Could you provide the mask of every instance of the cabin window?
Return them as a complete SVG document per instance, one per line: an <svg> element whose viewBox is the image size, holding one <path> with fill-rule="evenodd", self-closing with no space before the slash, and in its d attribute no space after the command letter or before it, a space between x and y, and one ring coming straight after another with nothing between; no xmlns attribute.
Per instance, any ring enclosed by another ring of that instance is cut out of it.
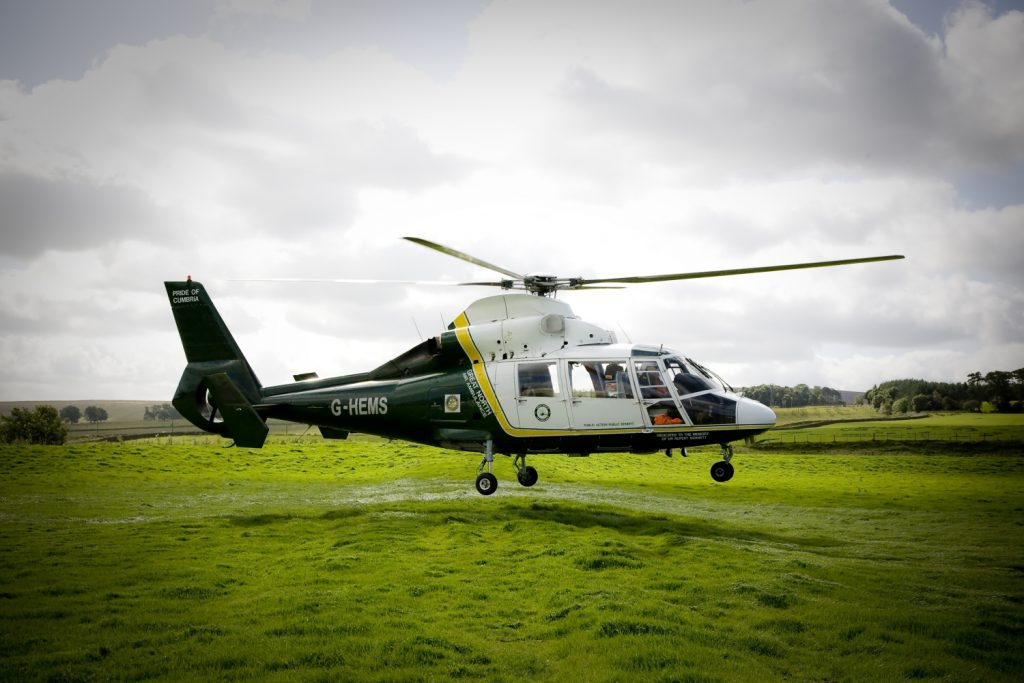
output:
<svg viewBox="0 0 1024 683"><path fill-rule="evenodd" d="M664 382L662 374L656 361L650 360L648 361L635 361L635 368L642 398L651 399L666 398L670 397L670 392Z"/></svg>
<svg viewBox="0 0 1024 683"><path fill-rule="evenodd" d="M518 367L518 383L520 396L544 397L557 397L559 393L558 371L556 362L535 362L531 363L521 363Z"/></svg>
<svg viewBox="0 0 1024 683"><path fill-rule="evenodd" d="M613 361L569 361L569 380L573 398L618 398L633 399L634 395L632 384L627 370L621 363Z"/></svg>
<svg viewBox="0 0 1024 683"><path fill-rule="evenodd" d="M641 394L651 422L655 427L684 425L684 420L671 396L668 386L664 382L663 375L656 361L652 360L633 361Z"/></svg>

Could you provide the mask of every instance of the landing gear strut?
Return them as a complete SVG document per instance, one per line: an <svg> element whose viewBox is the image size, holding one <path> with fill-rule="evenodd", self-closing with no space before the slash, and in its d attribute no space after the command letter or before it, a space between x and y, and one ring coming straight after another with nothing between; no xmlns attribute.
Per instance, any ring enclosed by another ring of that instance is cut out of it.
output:
<svg viewBox="0 0 1024 683"><path fill-rule="evenodd" d="M483 495L492 495L496 490L498 485L496 477L492 474L494 457L493 448L493 441L488 439L485 444L485 455L478 468L478 475L475 483L477 491Z"/></svg>
<svg viewBox="0 0 1024 683"><path fill-rule="evenodd" d="M537 483L539 476L537 470L533 467L526 464L526 454L517 454L513 461L513 465L517 473L517 478L520 484L525 487L530 487Z"/></svg>
<svg viewBox="0 0 1024 683"><path fill-rule="evenodd" d="M733 447L728 444L722 444L723 456L723 460L716 463L712 466L710 471L713 479L717 482L725 482L731 479L734 473L734 468L730 461L733 456Z"/></svg>

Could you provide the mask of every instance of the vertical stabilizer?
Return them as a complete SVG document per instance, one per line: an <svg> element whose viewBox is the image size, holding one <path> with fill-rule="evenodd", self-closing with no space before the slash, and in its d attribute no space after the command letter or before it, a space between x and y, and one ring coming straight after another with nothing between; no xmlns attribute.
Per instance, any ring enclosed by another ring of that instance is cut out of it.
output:
<svg viewBox="0 0 1024 683"><path fill-rule="evenodd" d="M188 280L183 282L165 282L165 288L188 363L183 373L172 402L180 413L199 428L235 439L238 445L261 447L266 431L257 424L263 421L253 406L262 400L261 385L213 304L205 288L201 283Z"/></svg>

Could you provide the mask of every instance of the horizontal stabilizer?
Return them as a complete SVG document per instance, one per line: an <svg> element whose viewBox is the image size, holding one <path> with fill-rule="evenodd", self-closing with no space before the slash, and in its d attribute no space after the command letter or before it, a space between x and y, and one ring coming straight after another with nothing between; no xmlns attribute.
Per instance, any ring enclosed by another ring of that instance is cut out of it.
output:
<svg viewBox="0 0 1024 683"><path fill-rule="evenodd" d="M227 427L226 435L233 439L238 446L253 448L261 448L270 429L226 373L216 373L206 377L205 381L211 396Z"/></svg>

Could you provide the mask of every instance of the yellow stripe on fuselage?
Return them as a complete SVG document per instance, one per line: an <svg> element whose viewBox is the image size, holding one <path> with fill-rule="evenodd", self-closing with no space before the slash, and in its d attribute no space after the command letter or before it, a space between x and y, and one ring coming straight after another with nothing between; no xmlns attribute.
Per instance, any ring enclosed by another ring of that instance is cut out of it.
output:
<svg viewBox="0 0 1024 683"><path fill-rule="evenodd" d="M621 434L638 433L644 428L618 429L554 429L546 430L517 428L510 424L503 411L487 374L484 360L476 346L469 329L469 322L464 312L454 320L455 333L460 345L470 360L476 379L482 390L488 404L503 430L509 435L518 437L547 436ZM732 429L755 429L755 426L731 425L710 426L655 427L651 430L655 433L665 433L722 431Z"/></svg>
<svg viewBox="0 0 1024 683"><path fill-rule="evenodd" d="M454 321L456 336L460 344L470 361L477 381L481 388L488 404L503 430L508 434L516 436L531 436L549 434L550 432L517 429L510 424L505 416L488 377L484 361L472 339L468 319L463 312Z"/></svg>

